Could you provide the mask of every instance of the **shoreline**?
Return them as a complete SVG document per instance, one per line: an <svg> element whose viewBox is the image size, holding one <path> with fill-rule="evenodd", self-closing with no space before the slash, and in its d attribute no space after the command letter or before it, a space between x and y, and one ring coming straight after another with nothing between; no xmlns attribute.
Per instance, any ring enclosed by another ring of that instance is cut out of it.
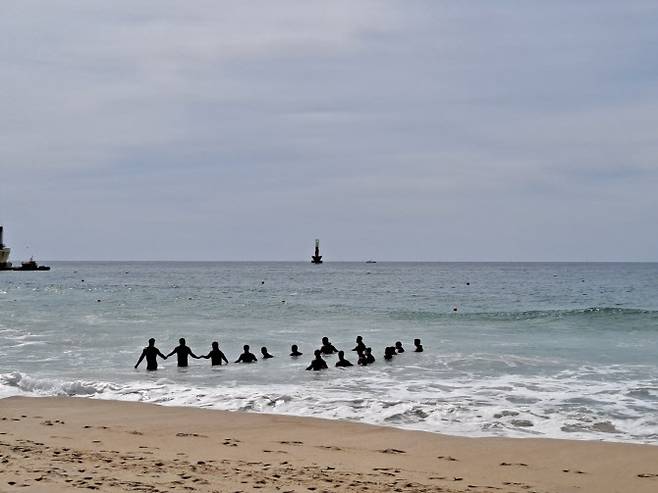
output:
<svg viewBox="0 0 658 493"><path fill-rule="evenodd" d="M78 488L112 492L127 491L163 492L176 490L199 491L378 491L565 492L650 492L658 490L658 449L655 445L542 438L470 438L328 419L271 414L235 412L119 401L57 397L10 397L0 400L0 491L67 491Z"/></svg>

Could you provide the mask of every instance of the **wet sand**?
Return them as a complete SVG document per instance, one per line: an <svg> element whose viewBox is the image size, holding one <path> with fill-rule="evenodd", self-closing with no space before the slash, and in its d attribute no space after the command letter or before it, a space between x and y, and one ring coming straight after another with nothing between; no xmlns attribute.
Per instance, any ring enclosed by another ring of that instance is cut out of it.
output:
<svg viewBox="0 0 658 493"><path fill-rule="evenodd" d="M563 492L658 492L658 446L538 439L463 438L344 422L273 415L239 413L76 398L15 398L0 400L0 491L58 492L80 490L162 492L180 491L219 492L277 491L282 492Z"/></svg>

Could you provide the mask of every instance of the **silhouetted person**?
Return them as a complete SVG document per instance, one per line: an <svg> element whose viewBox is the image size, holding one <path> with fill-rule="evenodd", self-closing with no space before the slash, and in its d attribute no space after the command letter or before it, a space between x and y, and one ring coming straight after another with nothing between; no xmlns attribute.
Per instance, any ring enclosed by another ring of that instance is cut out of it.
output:
<svg viewBox="0 0 658 493"><path fill-rule="evenodd" d="M366 347L364 343L363 344L363 340L362 336L357 336L356 341L357 345L356 346L352 351L356 351L358 352L360 350L364 351Z"/></svg>
<svg viewBox="0 0 658 493"><path fill-rule="evenodd" d="M298 346L294 344L291 347L291 351L290 356L293 357L297 357L302 355L304 354L298 351Z"/></svg>
<svg viewBox="0 0 658 493"><path fill-rule="evenodd" d="M222 351L218 348L218 342L214 341L216 342L212 342L212 350L206 355L201 357L207 359L211 359L212 366L221 365L223 360L228 365L228 360Z"/></svg>
<svg viewBox="0 0 658 493"><path fill-rule="evenodd" d="M179 338L179 345L170 352L167 357L177 353L178 367L188 367L188 356L191 356L196 359L199 359L200 357L195 355L187 345L186 347L186 342L184 338Z"/></svg>
<svg viewBox="0 0 658 493"><path fill-rule="evenodd" d="M414 342L415 348L414 352L423 352L423 350L424 350L420 339L414 339Z"/></svg>
<svg viewBox="0 0 658 493"><path fill-rule="evenodd" d="M367 347L364 352L364 353L366 360L366 364L369 365L375 362L375 359L373 355L372 354L372 348L368 347Z"/></svg>
<svg viewBox="0 0 658 493"><path fill-rule="evenodd" d="M344 351L339 351L338 354L338 360L335 365L337 367L346 367L353 366L351 362L350 362L344 358Z"/></svg>
<svg viewBox="0 0 658 493"><path fill-rule="evenodd" d="M357 352L358 356L357 364L360 366L367 366L367 359L366 355L365 348L363 350L359 349Z"/></svg>
<svg viewBox="0 0 658 493"><path fill-rule="evenodd" d="M328 337L323 337L322 340L322 345L320 349L321 353L324 354L333 354L337 352L338 351L329 341Z"/></svg>
<svg viewBox="0 0 658 493"><path fill-rule="evenodd" d="M255 355L249 352L250 346L248 345L244 345L243 348L244 351L235 362L236 363L250 363L257 362L257 359Z"/></svg>
<svg viewBox="0 0 658 493"><path fill-rule="evenodd" d="M391 346L385 348L384 356L384 360L391 361L396 354L396 352L395 347Z"/></svg>
<svg viewBox="0 0 658 493"><path fill-rule="evenodd" d="M151 371L155 371L158 367L157 360L157 355L164 359L168 358L162 354L159 349L155 347L155 338L150 338L148 342L150 344L144 348L134 368L137 368L144 358L146 358L147 364L147 370Z"/></svg>
<svg viewBox="0 0 658 493"><path fill-rule="evenodd" d="M262 347L261 350L262 355L262 359L269 359L275 357L269 353L266 347Z"/></svg>
<svg viewBox="0 0 658 493"><path fill-rule="evenodd" d="M320 370L328 369L326 362L322 358L322 354L320 350L315 350L314 354L315 358L311 363L305 370L321 371Z"/></svg>
<svg viewBox="0 0 658 493"><path fill-rule="evenodd" d="M400 353L404 353L405 351L405 349L403 347L401 342L399 341L398 340L395 344L395 349L398 354Z"/></svg>

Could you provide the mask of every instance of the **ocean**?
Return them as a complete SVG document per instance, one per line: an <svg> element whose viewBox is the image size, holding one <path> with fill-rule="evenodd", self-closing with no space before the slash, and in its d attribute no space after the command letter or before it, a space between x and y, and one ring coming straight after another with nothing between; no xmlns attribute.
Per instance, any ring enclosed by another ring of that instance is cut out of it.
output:
<svg viewBox="0 0 658 493"><path fill-rule="evenodd" d="M193 263L51 262L51 272L0 272L0 398L16 395L39 396L58 395L351 420L455 435L570 438L658 444L658 263L326 263L322 265L280 262ZM216 340L232 364L211 368L209 360L192 360L188 368L177 368L175 356L161 363L156 373L133 367L150 336L165 355L184 337L196 355L207 354ZM372 366L335 369L336 356L328 356L329 371L304 371L324 335L355 364L355 336L361 335L378 360ZM233 364L246 343L257 356L264 345L276 358L249 365ZM385 363L384 348L400 340L408 351ZM297 344L304 355L296 360L289 357L291 344ZM414 338L421 338L425 352L413 353Z"/></svg>

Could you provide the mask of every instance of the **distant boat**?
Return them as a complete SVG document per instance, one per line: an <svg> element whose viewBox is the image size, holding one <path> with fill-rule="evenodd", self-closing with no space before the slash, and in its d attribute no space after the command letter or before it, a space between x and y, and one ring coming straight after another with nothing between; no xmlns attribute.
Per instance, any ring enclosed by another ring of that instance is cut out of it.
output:
<svg viewBox="0 0 658 493"><path fill-rule="evenodd" d="M368 260L364 263L371 264L373 264L378 263L376 261L372 260Z"/></svg>
<svg viewBox="0 0 658 493"><path fill-rule="evenodd" d="M315 239L315 247L314 254L311 258L311 262L314 264L323 264L322 257L319 252L319 239Z"/></svg>
<svg viewBox="0 0 658 493"><path fill-rule="evenodd" d="M36 271L45 271L50 270L49 266L38 265L31 257L30 260L25 262L21 262L21 267L17 268L13 268L13 270Z"/></svg>

